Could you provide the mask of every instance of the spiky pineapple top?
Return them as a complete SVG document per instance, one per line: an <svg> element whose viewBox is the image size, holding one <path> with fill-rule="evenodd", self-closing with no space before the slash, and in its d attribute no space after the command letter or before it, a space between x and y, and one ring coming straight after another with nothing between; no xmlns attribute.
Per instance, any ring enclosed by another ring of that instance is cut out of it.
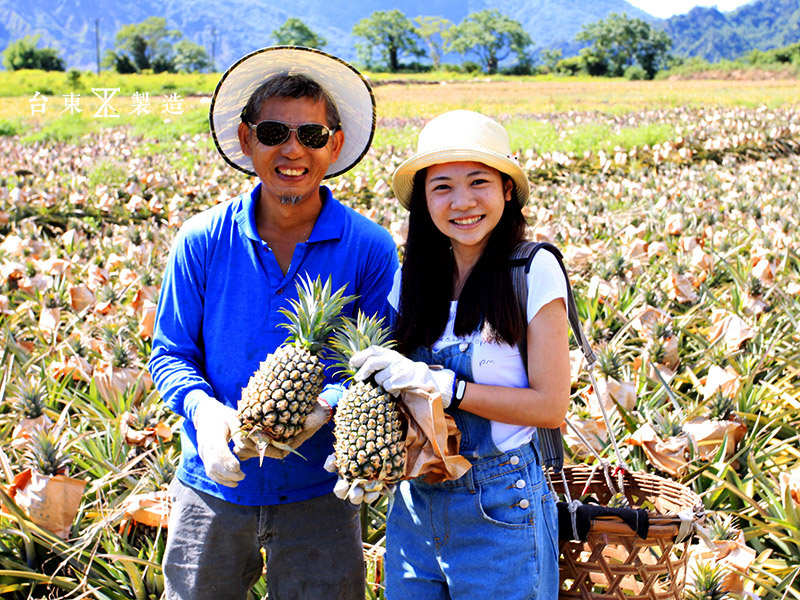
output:
<svg viewBox="0 0 800 600"><path fill-rule="evenodd" d="M160 447L156 453L146 458L147 470L148 487L154 490L167 490L176 472L179 460L179 456L176 454L174 446Z"/></svg>
<svg viewBox="0 0 800 600"><path fill-rule="evenodd" d="M377 319L377 315L368 318L363 312L359 311L355 319L345 317L341 321L339 326L331 338L331 344L336 362L334 366L339 369L338 373L343 373L352 378L358 370L350 366L349 360L353 355L374 345L389 348L394 347L394 342L390 338L389 330L383 327L384 318Z"/></svg>
<svg viewBox="0 0 800 600"><path fill-rule="evenodd" d="M712 420L722 421L732 419L736 414L736 404L733 399L717 391L712 398L708 410L708 418Z"/></svg>
<svg viewBox="0 0 800 600"><path fill-rule="evenodd" d="M702 561L697 563L694 573L694 581L690 588L683 593L686 600L723 600L730 597L723 588L723 569L720 565L710 562Z"/></svg>
<svg viewBox="0 0 800 600"><path fill-rule="evenodd" d="M707 513L706 528L709 535L712 540L720 540L724 541L736 539L740 531L737 523L737 519L733 514L718 512Z"/></svg>
<svg viewBox="0 0 800 600"><path fill-rule="evenodd" d="M24 418L33 419L42 415L46 404L46 390L42 384L36 379L29 379L21 377L15 387L12 398L18 414Z"/></svg>
<svg viewBox="0 0 800 600"><path fill-rule="evenodd" d="M298 298L290 300L291 310L284 308L279 310L289 321L281 325L290 332L286 342L301 348L305 348L314 355L322 353L326 349L329 336L340 323L340 312L345 305L355 299L355 296L344 296L345 286L332 293L332 284L330 276L323 285L319 276L314 280L308 275L297 284Z"/></svg>
<svg viewBox="0 0 800 600"><path fill-rule="evenodd" d="M684 433L683 425L679 416L671 413L668 413L662 416L658 413L654 413L655 421L658 433L664 438L679 436Z"/></svg>
<svg viewBox="0 0 800 600"><path fill-rule="evenodd" d="M29 466L34 470L42 474L51 476L64 474L71 461L66 452L66 439L53 430L37 430L32 435L24 457Z"/></svg>
<svg viewBox="0 0 800 600"><path fill-rule="evenodd" d="M620 379L622 375L622 361L619 355L612 349L606 345L602 345L596 353L597 359L597 365L601 374L608 379Z"/></svg>

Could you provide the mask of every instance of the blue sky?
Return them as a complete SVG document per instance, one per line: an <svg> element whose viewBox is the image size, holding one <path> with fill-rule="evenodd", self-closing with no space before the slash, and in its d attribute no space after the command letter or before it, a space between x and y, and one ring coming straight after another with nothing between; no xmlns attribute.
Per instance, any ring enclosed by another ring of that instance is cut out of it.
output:
<svg viewBox="0 0 800 600"><path fill-rule="evenodd" d="M666 1L662 0L626 0L631 4L657 17L666 18L678 14L684 14L690 11L694 6L717 6L718 10L725 12L733 10L746 3L750 0L670 0Z"/></svg>

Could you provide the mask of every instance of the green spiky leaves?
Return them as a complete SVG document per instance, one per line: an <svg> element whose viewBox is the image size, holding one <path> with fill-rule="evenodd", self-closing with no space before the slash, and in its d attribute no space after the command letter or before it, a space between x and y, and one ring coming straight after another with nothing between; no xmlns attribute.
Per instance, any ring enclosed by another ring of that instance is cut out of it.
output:
<svg viewBox="0 0 800 600"><path fill-rule="evenodd" d="M338 373L346 373L351 379L355 374L357 369L352 368L349 363L350 358L357 353L373 346L379 346L390 348L394 346L394 341L390 340L390 331L383 327L384 319L376 316L368 317L360 310L356 319L344 317L331 340L331 346L334 352L334 356L337 361L334 366L338 368Z"/></svg>
<svg viewBox="0 0 800 600"><path fill-rule="evenodd" d="M281 325L289 331L287 342L292 343L296 346L308 349L313 354L318 354L326 348L328 338L331 333L340 323L340 318L339 314L345 305L354 300L356 296L344 296L345 287L340 288L336 292L332 292L332 284L330 276L323 285L319 276L314 281L308 275L297 284L298 298L290 300L291 309L280 309L281 314L287 317L288 323Z"/></svg>
<svg viewBox="0 0 800 600"><path fill-rule="evenodd" d="M72 463L66 452L67 439L53 430L37 430L31 436L29 444L24 456L25 460L30 468L44 475L52 476L66 473L67 467Z"/></svg>

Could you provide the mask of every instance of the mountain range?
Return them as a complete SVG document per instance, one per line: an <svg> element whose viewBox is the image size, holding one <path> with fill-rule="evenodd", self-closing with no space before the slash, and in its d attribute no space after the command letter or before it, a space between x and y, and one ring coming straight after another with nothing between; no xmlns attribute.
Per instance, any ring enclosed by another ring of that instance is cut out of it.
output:
<svg viewBox="0 0 800 600"><path fill-rule="evenodd" d="M246 53L272 43L271 33L291 17L298 17L327 41L326 50L349 60L355 60L355 40L350 34L354 23L378 10L398 9L410 18L421 15L440 16L458 24L468 14L488 8L496 8L520 22L535 42L535 49L561 48L566 56L578 50L574 38L584 25L604 18L612 13L623 13L665 28L673 38L675 54L701 56L712 59L734 57L753 48L766 49L800 40L800 0L756 0L729 13L722 13L714 8L696 8L686 14L661 21L623 0L397 0L390 6L380 0L295 0L289 3L273 0L125 0L52 0L43 4L19 0L0 0L0 48L25 35L41 34L41 45L53 46L60 50L70 68L91 69L96 68L96 47L99 39L100 56L114 47L114 37L121 26L142 21L151 16L165 17L168 25L206 48L217 69L222 70Z"/></svg>
<svg viewBox="0 0 800 600"><path fill-rule="evenodd" d="M755 49L766 50L800 42L800 0L756 0L724 14L715 8L696 7L686 14L672 17L662 24L673 40L673 53L680 56L698 56L712 62L722 59L735 59Z"/></svg>

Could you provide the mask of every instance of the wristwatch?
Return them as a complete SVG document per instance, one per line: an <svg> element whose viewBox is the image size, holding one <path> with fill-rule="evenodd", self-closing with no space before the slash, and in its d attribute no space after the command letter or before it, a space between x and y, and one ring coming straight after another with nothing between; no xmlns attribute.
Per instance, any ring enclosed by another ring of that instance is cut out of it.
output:
<svg viewBox="0 0 800 600"><path fill-rule="evenodd" d="M453 394L449 408L451 409L458 408L464 397L466 388L467 381L457 377L455 381Z"/></svg>

